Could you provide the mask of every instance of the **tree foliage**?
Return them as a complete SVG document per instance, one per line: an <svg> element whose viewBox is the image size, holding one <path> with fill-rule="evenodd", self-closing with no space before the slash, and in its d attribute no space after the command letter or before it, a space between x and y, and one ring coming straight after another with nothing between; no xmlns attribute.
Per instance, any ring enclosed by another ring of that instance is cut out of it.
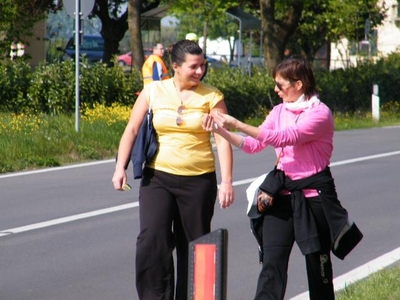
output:
<svg viewBox="0 0 400 300"><path fill-rule="evenodd" d="M101 28L100 33L103 37L105 41L105 49L103 58L103 62L108 63L111 61L113 55L118 54L119 43L123 38L129 27L132 35L131 45L132 49L135 54L135 66L137 67L143 63L143 51L140 30L140 14L159 5L160 0L95 0L95 4L92 12L89 17L97 16L101 22ZM62 9L62 1L46 0L21 0L17 1L11 0L2 0L0 7L0 14L3 18L0 22L0 32L6 33L0 42L1 52L6 54L13 37L19 38L25 36L30 36L34 23L46 17L47 13L56 11ZM129 22L137 25L128 27L128 16L131 17ZM128 6L131 6L131 14L128 13Z"/></svg>
<svg viewBox="0 0 400 300"><path fill-rule="evenodd" d="M54 0L21 0L17 1L13 0L2 0L0 7L0 14L1 18L0 23L0 31L3 35L0 39L0 52L5 54L8 53L9 46L14 37L23 42L23 37L30 36L34 24L38 21L44 19L48 11L56 11L60 7Z"/></svg>
<svg viewBox="0 0 400 300"><path fill-rule="evenodd" d="M378 1L374 0L356 1L358 0L342 1L337 0L335 1L321 1L317 3L313 1L309 1L306 5L301 18L299 27L291 38L291 44L296 46L307 56L309 60L313 60L317 51L325 44L330 45L331 42L336 42L345 37L349 40L354 41L360 41L365 38L365 23L368 18L372 28L375 27L381 23L384 17L385 10L380 9L377 5Z"/></svg>
<svg viewBox="0 0 400 300"><path fill-rule="evenodd" d="M183 23L182 30L183 34L190 32L193 32L203 37L203 43L202 48L205 54L207 51L207 46L206 42L209 35L210 27L214 28L219 25L224 24L224 20L226 19L226 10L231 7L238 5L238 2L234 0L209 0L205 1L191 0L170 0L169 2L172 14L178 18L186 22ZM193 20L196 20L196 26L193 25ZM188 10L189 6L191 10Z"/></svg>
<svg viewBox="0 0 400 300"><path fill-rule="evenodd" d="M226 14L226 9L221 9L215 17L210 19L207 24L207 37L211 40L217 39L221 37L227 39L229 43L230 49L230 60L233 60L234 44L237 38L238 34L238 24L236 24L236 20L233 19ZM176 11L172 7L173 15L179 19L179 24L177 24L178 39L182 39L185 38L186 33L192 32L197 34L199 36L203 36L203 31L204 27L201 22L197 22L195 26L193 23L193 20L200 20L200 16L191 12L192 11L184 13L181 11ZM232 7L238 3L235 1L225 7ZM202 47L205 53L207 52L207 45L202 44ZM229 39L233 36L233 40Z"/></svg>
<svg viewBox="0 0 400 300"><path fill-rule="evenodd" d="M161 2L170 6L170 12L182 21L179 27L182 39L187 32L193 32L204 37L205 43L208 36L215 38L220 36L229 40L229 36L235 36L235 22L229 21L225 12L229 7L238 6L261 19L264 56L267 67L272 69L283 57L285 48L289 48L306 55L309 59L313 59L316 53L323 45L327 45L338 40L343 37L357 41L364 38L365 21L369 18L372 29L381 23L385 15L385 9L377 6L379 0L232 0L165 0ZM118 46L128 28L131 36L131 47L134 57L134 69L139 71L144 61L141 31L141 14L160 5L161 0L95 0L95 6L91 16L97 16L102 22L101 34L105 40L104 62L109 62L114 54L118 54ZM13 37L29 36L33 24L44 17L48 11L55 11L61 8L62 1L46 0L2 0L0 7L0 32L4 32L0 45L3 53L7 50ZM203 49L206 53L207 46L204 42ZM231 44L231 52L234 50Z"/></svg>
<svg viewBox="0 0 400 300"><path fill-rule="evenodd" d="M233 22L227 18L225 12L227 7L238 5L244 10L261 19L262 23L262 33L266 66L271 69L283 58L285 49L289 48L294 53L300 53L306 55L308 59L313 60L318 50L322 47L345 37L351 40L359 40L364 38L365 20L369 19L372 28L381 23L386 12L377 6L378 0L350 0L346 1L338 0L276 0L226 1L215 14L210 17L207 7L212 11L212 6L192 0L184 1L171 1L172 9L176 17L181 20L180 31L184 33L192 31L200 35L205 36L203 29L200 25L200 21L196 23L198 27L194 27L192 20L199 20L208 24L208 34L214 38L220 36L229 40L229 36L234 36L237 28L232 27ZM187 7L193 8L188 12ZM231 26L226 26L228 21Z"/></svg>
<svg viewBox="0 0 400 300"><path fill-rule="evenodd" d="M349 0L345 1L339 0L259 0L259 7L262 24L264 51L264 55L267 67L271 69L283 58L285 49L291 47L305 55L312 60L317 52L322 46L346 37L351 40L359 40L364 37L363 33L365 28L365 20L369 18L372 28L380 24L385 16L385 10L378 7L378 0ZM257 4L255 0L250 1L254 10L257 10Z"/></svg>

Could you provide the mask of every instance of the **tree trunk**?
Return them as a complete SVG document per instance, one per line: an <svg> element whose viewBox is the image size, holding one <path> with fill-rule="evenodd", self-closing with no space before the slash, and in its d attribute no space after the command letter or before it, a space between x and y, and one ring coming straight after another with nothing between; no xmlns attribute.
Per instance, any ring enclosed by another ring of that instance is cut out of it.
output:
<svg viewBox="0 0 400 300"><path fill-rule="evenodd" d="M327 71L331 70L330 69L331 53L331 43L332 42L328 41L327 46L327 52L326 61Z"/></svg>
<svg viewBox="0 0 400 300"><path fill-rule="evenodd" d="M123 38L125 33L128 29L127 18L127 12L117 19L111 18L109 14L109 5L108 0L96 0L95 8L93 12L100 20L102 25L101 34L103 38L105 43L104 47L103 62L109 64L111 60L112 56L118 53L119 43Z"/></svg>
<svg viewBox="0 0 400 300"><path fill-rule="evenodd" d="M207 53L207 45L208 29L208 22L206 21L204 21L203 26L203 45L202 49L205 56Z"/></svg>
<svg viewBox="0 0 400 300"><path fill-rule="evenodd" d="M283 39L279 39L279 37L274 33L274 29L267 22L262 22L262 28L264 35L263 34L264 54L265 64L266 68L272 71L275 67L283 58L284 49L286 44ZM263 24L263 23L267 23L268 24Z"/></svg>
<svg viewBox="0 0 400 300"><path fill-rule="evenodd" d="M141 29L141 21L140 17L141 5L141 0L129 0L128 7L128 19L130 35L130 42L132 54L132 68L137 71L141 73L141 69L144 62L144 54L142 42Z"/></svg>
<svg viewBox="0 0 400 300"><path fill-rule="evenodd" d="M231 44L231 39L229 39L229 43L230 53L229 62L232 62L234 58L234 46L237 40L235 36L232 43Z"/></svg>
<svg viewBox="0 0 400 300"><path fill-rule="evenodd" d="M121 17L120 19L116 20L110 19L108 22L108 27L103 24L102 28L101 33L104 39L104 47L103 62L109 64L113 56L114 55L118 54L119 46L119 42L123 39L124 35L128 28L126 20L126 15L125 18Z"/></svg>
<svg viewBox="0 0 400 300"><path fill-rule="evenodd" d="M266 68L272 71L275 67L283 58L285 49L289 39L293 34L299 25L299 21L303 10L303 1L299 0L295 0L290 6L288 6L286 15L281 18L283 19L276 19L275 14L275 0L259 0L260 2L261 23L263 34L264 55Z"/></svg>

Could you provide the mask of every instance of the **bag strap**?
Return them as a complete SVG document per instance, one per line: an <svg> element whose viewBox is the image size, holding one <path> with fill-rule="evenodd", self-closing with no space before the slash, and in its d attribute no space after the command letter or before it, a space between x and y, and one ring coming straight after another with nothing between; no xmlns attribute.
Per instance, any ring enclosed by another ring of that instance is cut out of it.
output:
<svg viewBox="0 0 400 300"><path fill-rule="evenodd" d="M152 83L149 88L149 106L148 110L149 114L152 108L153 103L154 105L154 91L155 93L154 83Z"/></svg>
<svg viewBox="0 0 400 300"><path fill-rule="evenodd" d="M283 146L279 154L275 163L274 169L277 169L277 166L283 154L284 147ZM300 116L300 115L301 114L297 115L294 121L294 125L296 124Z"/></svg>

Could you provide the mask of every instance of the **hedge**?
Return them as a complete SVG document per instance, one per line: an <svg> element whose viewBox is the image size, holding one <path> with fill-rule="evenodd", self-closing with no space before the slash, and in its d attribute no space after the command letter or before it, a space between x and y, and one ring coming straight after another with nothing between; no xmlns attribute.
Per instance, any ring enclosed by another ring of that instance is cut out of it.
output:
<svg viewBox="0 0 400 300"><path fill-rule="evenodd" d="M75 110L75 69L74 60L57 63L44 63L33 69L24 61L7 61L0 65L0 112L22 113L73 114ZM372 89L374 84L378 85L381 104L400 101L400 90L396 88L400 78L400 54L392 54L375 62L370 61L359 62L357 67L327 71L316 71L315 75L321 98L334 112L353 112L370 110ZM274 82L272 76L265 69L253 68L250 75L242 70L225 67L209 70L204 82L215 86L223 92L230 113L239 119L243 119L262 116L275 105L281 101L274 91ZM86 103L85 107L92 107L94 103L110 106L114 103L131 106L137 98L136 92L142 90L142 81L140 72L126 73L120 66L108 67L102 63L89 64L84 60L80 66L80 87L81 103Z"/></svg>

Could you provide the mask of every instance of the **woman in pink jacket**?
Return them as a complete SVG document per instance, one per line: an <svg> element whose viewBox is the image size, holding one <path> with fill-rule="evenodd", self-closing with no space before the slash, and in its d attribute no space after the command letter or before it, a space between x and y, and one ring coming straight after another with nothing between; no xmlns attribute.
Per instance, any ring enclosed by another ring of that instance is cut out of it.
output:
<svg viewBox="0 0 400 300"><path fill-rule="evenodd" d="M333 148L334 121L330 109L319 99L312 69L309 63L301 57L292 57L279 63L273 71L275 83L275 91L284 102L274 107L259 128L248 125L227 114L213 113L203 118L203 127L207 130L216 132L246 153L256 153L268 146L274 147L278 158L276 167L260 187L259 202L259 217L251 222L253 231L260 245L262 267L257 284L255 299L283 299L286 291L288 261L295 240L305 257L310 295L311 300L320 299L329 300L334 298L333 278L330 251L342 260L350 252L363 236L354 223L349 221L347 212L341 205L338 199L329 166ZM278 185L279 193L269 194L268 185ZM273 206L262 205L263 201L273 198ZM246 137L226 130L233 129L243 132Z"/></svg>

